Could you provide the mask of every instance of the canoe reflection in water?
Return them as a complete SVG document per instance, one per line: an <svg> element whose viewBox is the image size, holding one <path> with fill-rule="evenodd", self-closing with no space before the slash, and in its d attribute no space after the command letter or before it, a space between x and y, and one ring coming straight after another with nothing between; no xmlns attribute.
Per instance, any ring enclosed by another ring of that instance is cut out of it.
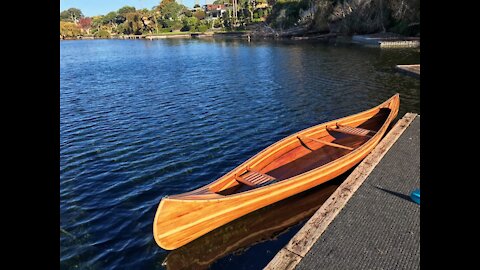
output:
<svg viewBox="0 0 480 270"><path fill-rule="evenodd" d="M291 227L307 219L314 214L317 209L322 205L348 175L351 171L351 169L337 178L319 186L260 209L244 216L218 228L178 249L174 250L168 254L163 264L168 269L206 269L213 263L221 258L240 250L251 246L257 243L275 239L278 235L287 231ZM277 249L282 249L284 244Z"/></svg>

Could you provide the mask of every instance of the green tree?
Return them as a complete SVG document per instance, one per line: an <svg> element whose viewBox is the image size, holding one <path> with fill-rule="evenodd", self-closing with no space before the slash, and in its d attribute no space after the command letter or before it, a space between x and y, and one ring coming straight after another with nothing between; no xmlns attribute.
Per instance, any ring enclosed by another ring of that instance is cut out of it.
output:
<svg viewBox="0 0 480 270"><path fill-rule="evenodd" d="M165 20L166 19L170 19L177 20L179 15L181 11L182 11L187 8L186 7L175 2L175 0L162 0L158 7L157 5L157 10L160 14L160 17Z"/></svg>
<svg viewBox="0 0 480 270"><path fill-rule="evenodd" d="M183 25L181 31L196 31L196 28L199 23L199 20L195 17L186 17L182 19Z"/></svg>
<svg viewBox="0 0 480 270"><path fill-rule="evenodd" d="M136 12L136 11L135 7L127 6L123 6L125 7L120 8L116 13L115 21L117 25L124 23L126 20L126 14Z"/></svg>
<svg viewBox="0 0 480 270"><path fill-rule="evenodd" d="M159 26L157 22L157 15L156 11L144 9L140 11L140 12L142 16L142 20L144 25L143 33L147 33L145 32L152 33L158 33L159 31Z"/></svg>
<svg viewBox="0 0 480 270"><path fill-rule="evenodd" d="M67 10L65 10L60 13L60 20L63 21L67 21L77 23L79 19L84 17L84 16L80 9L74 8L70 8Z"/></svg>
<svg viewBox="0 0 480 270"><path fill-rule="evenodd" d="M200 32L204 32L208 30L209 28L207 25L203 24L202 24L198 26L197 30Z"/></svg>
<svg viewBox="0 0 480 270"><path fill-rule="evenodd" d="M199 20L204 20L206 16L206 15L205 11L201 10L197 11L192 15L195 17Z"/></svg>
<svg viewBox="0 0 480 270"><path fill-rule="evenodd" d="M231 30L233 26L232 10L227 10L227 12L225 12L222 19L224 27Z"/></svg>
<svg viewBox="0 0 480 270"><path fill-rule="evenodd" d="M105 30L98 30L100 31L96 32L94 36L98 38L110 38L110 36L111 36L109 32Z"/></svg>
<svg viewBox="0 0 480 270"><path fill-rule="evenodd" d="M119 22L118 19L119 19L118 16L117 12L113 11L111 12L110 12L104 16L103 17L103 25L107 25L109 24L112 28L116 28L118 24L123 22L124 21Z"/></svg>
<svg viewBox="0 0 480 270"><path fill-rule="evenodd" d="M166 22L167 28L170 28L172 32L173 31L178 31L182 29L183 27L183 23L181 21L175 20L167 20Z"/></svg>
<svg viewBox="0 0 480 270"><path fill-rule="evenodd" d="M130 35L131 34L138 35L143 33L143 30L144 26L142 18L141 13L137 12L130 12L132 13L127 13L122 15L125 16L126 20L121 25L121 33Z"/></svg>
<svg viewBox="0 0 480 270"><path fill-rule="evenodd" d="M245 6L248 11L250 15L250 21L253 21L253 17L254 7L252 2L250 1L248 1L245 5Z"/></svg>
<svg viewBox="0 0 480 270"><path fill-rule="evenodd" d="M69 11L65 10L61 12L60 13L60 21L70 21L70 17L68 12Z"/></svg>
<svg viewBox="0 0 480 270"><path fill-rule="evenodd" d="M182 11L182 15L183 14L187 17L191 17L193 16L193 12L192 14L191 10L187 9L185 9Z"/></svg>
<svg viewBox="0 0 480 270"><path fill-rule="evenodd" d="M135 7L129 6L125 6L121 8L116 12L120 15L124 15L128 13L131 13L136 11Z"/></svg>
<svg viewBox="0 0 480 270"><path fill-rule="evenodd" d="M103 16L99 15L101 16L93 16L92 19L92 30L91 28L92 33L97 32L95 31L99 31L103 24Z"/></svg>

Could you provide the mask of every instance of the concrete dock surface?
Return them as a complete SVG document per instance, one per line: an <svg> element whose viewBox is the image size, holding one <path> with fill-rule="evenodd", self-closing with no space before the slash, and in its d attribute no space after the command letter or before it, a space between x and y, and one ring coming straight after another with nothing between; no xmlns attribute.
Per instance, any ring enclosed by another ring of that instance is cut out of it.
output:
<svg viewBox="0 0 480 270"><path fill-rule="evenodd" d="M397 70L398 70L408 75L418 78L420 77L420 64L415 64L413 65L398 65L396 66Z"/></svg>

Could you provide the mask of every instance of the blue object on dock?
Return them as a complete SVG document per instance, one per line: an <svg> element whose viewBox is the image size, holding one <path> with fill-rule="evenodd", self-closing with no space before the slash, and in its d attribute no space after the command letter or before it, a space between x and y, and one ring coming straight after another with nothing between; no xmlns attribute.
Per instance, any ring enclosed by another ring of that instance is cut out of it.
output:
<svg viewBox="0 0 480 270"><path fill-rule="evenodd" d="M413 191L410 196L413 201L418 204L420 204L420 189L417 189Z"/></svg>

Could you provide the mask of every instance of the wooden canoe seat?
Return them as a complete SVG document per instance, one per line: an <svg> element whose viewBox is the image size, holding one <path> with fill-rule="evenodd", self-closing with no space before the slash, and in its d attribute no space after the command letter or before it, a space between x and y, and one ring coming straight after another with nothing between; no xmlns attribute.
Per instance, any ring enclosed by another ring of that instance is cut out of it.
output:
<svg viewBox="0 0 480 270"><path fill-rule="evenodd" d="M236 176L235 178L237 181L249 186L253 187L254 186L259 186L264 184L268 182L276 180L277 179L271 176L248 168L246 173L241 176Z"/></svg>
<svg viewBox="0 0 480 270"><path fill-rule="evenodd" d="M356 127L352 127L344 125L340 125L338 124L337 123L336 128L327 128L328 130L342 133L347 134L355 135L360 136L364 136L371 137L373 136L369 134L371 133L375 134L377 132L376 131L360 128Z"/></svg>

